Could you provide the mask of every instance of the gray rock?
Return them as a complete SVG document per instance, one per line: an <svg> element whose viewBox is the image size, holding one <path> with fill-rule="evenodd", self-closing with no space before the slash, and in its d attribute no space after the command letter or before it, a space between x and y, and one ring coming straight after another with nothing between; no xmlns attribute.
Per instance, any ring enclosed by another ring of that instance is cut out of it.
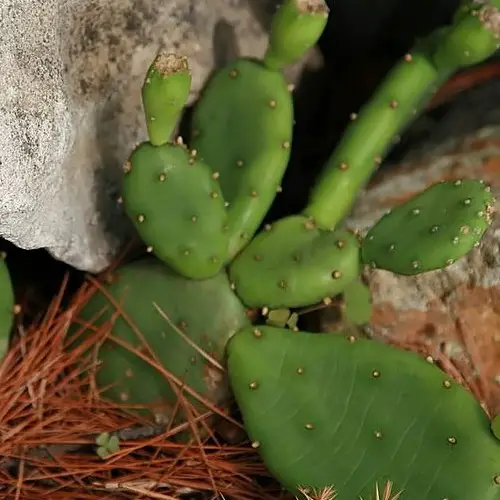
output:
<svg viewBox="0 0 500 500"><path fill-rule="evenodd" d="M236 45L242 55L259 56L263 54L267 42L266 25L276 2L265 0L3 0L0 4L0 183L0 235L23 249L46 248L54 257L83 270L98 272L107 266L121 245L132 233L130 225L115 203L121 177L120 167L136 142L145 138L140 95L140 88L148 65L160 47L177 51L189 57L193 73L192 101L198 93L210 71L234 55ZM289 75L292 82L301 66L296 64Z"/></svg>

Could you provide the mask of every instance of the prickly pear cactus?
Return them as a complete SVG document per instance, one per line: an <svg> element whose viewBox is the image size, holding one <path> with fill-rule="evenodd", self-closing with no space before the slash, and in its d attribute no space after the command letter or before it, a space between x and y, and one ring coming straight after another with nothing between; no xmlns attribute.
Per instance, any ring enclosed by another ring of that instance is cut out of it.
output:
<svg viewBox="0 0 500 500"><path fill-rule="evenodd" d="M13 323L15 302L13 289L8 268L5 261L6 254L1 252L0 257L0 360L4 356L8 349L9 345L10 335Z"/></svg>
<svg viewBox="0 0 500 500"><path fill-rule="evenodd" d="M362 258L365 263L403 275L410 275L446 267L469 252L473 247L478 245L491 221L494 202L490 189L484 182L473 180L458 180L447 182L441 182L431 186L405 203L400 205L381 218L368 232L362 246Z"/></svg>
<svg viewBox="0 0 500 500"><path fill-rule="evenodd" d="M372 229L361 252L355 236L339 227L361 187L379 165L397 135L408 125L440 83L466 61L476 61L495 51L499 0L487 3L475 1L454 18L450 28L435 32L397 65L366 106L358 114L329 160L303 214L283 219L253 239L280 187L291 152L294 102L280 69L304 54L317 41L325 25L328 11L324 0L285 0L273 19L269 44L262 61L240 59L215 72L194 110L189 149L170 142L188 95L191 79L186 58L160 53L150 67L141 92L150 141L135 149L125 169L122 203L153 257L121 267L115 280L93 296L80 313L80 320L104 327L119 309L106 295L116 298L134 327L118 314L111 338L98 347L99 368L96 385L115 401L148 405L158 420L171 420L180 384L217 405L227 401L229 394L222 364L227 341L239 331L229 345L229 367L233 385L251 435L261 443L261 451L271 470L291 489L336 485L341 497L352 498L368 494L367 484L390 478L407 491L405 500L499 500L500 475L498 453L485 429L484 416L472 397L418 358L372 343L352 342L333 336L314 336L266 327L252 331L245 307L266 307L272 310L266 321L296 330L297 314L287 309L310 305L343 292L354 323L367 318L367 295L355 285L362 260L402 273L425 272L463 255L478 242L488 223L493 198L470 181L458 186L441 185L397 209ZM144 351L129 352L122 342L144 349L139 331L165 372L158 371L143 360ZM191 392L187 398L199 407L203 406ZM107 312L96 321L94 315L107 305ZM430 218L420 217L426 208Z"/></svg>
<svg viewBox="0 0 500 500"><path fill-rule="evenodd" d="M223 403L227 397L227 380L222 370L198 350L203 349L214 361L220 364L224 355L226 342L236 331L250 324L245 309L232 291L225 273L212 278L200 281L187 279L175 273L157 259L151 257L124 266L115 272L114 282L105 286L105 290L120 306L132 323L120 314L112 325L111 335L148 355L143 342L136 332L140 333L162 367L177 377L178 383L186 385L213 403ZM171 387L166 377L146 361L110 338L100 345L96 356L101 363L96 376L97 385L102 388L108 388L102 396L121 403L143 405L150 407L158 421L169 421L177 401L176 391ZM92 322L94 327L106 325L117 314L117 309L103 293L97 292L80 312L72 328L72 335L78 333L82 322ZM206 409L196 398L186 393L185 397L199 408ZM75 340L80 343L95 330L89 330ZM155 304L160 308L164 315L156 309Z"/></svg>
<svg viewBox="0 0 500 500"><path fill-rule="evenodd" d="M286 307L299 307L314 304L325 298L337 295L351 281L359 274L359 244L356 236L352 232L340 230L333 232L319 230L313 222L302 216L291 216L280 220L256 236L252 242L234 261L230 267L230 278L239 297L250 307L268 307L274 309Z"/></svg>
<svg viewBox="0 0 500 500"><path fill-rule="evenodd" d="M217 181L217 177L206 164L196 158L195 152L190 152L180 145L166 144L156 147L148 143L142 143L132 154L125 168L126 174L123 183L123 199L126 212L134 222L141 238L160 259L188 278L201 279L213 276L220 271L226 257L229 239L227 227L227 216L224 199Z"/></svg>
<svg viewBox="0 0 500 500"><path fill-rule="evenodd" d="M469 499L500 500L500 445L491 432L488 418L472 395L449 378L435 366L415 354L369 340L349 338L339 335L310 334L265 326L246 328L234 336L228 344L228 365L230 380L249 435L270 470L287 489L335 487L339 498L371 498L373 482L391 480L406 500Z"/></svg>

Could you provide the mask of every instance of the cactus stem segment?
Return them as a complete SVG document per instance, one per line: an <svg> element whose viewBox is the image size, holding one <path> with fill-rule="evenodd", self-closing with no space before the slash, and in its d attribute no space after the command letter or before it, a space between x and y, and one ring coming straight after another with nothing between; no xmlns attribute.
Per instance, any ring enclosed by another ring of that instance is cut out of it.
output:
<svg viewBox="0 0 500 500"><path fill-rule="evenodd" d="M491 0L486 3L473 1L465 3L465 7L455 17L451 25L434 32L416 44L412 52L405 55L389 74L370 100L361 110L355 120L350 122L340 144L327 162L322 175L312 193L304 214L314 217L320 227L326 229L336 227L349 212L359 191L365 184L392 146L400 140L400 133L415 117L435 91L454 73L461 68L475 64L491 56L497 49L500 32L500 0Z"/></svg>
<svg viewBox="0 0 500 500"><path fill-rule="evenodd" d="M189 96L191 81L191 76L187 58L161 51L158 53L148 70L142 89L142 97L148 133L151 144L159 146L168 142L174 130Z"/></svg>
<svg viewBox="0 0 500 500"><path fill-rule="evenodd" d="M264 57L264 63L269 69L279 70L301 58L311 47L315 45L325 28L329 12L328 6L324 0L284 0L273 17L271 28L268 48Z"/></svg>

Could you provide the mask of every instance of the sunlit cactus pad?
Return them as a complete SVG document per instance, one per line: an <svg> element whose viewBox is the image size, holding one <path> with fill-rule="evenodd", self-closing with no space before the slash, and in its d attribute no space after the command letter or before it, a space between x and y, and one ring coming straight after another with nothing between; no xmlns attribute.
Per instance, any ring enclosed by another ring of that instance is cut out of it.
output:
<svg viewBox="0 0 500 500"><path fill-rule="evenodd" d="M485 182L474 180L458 180L434 184L413 198L392 210L378 221L367 234L362 246L362 257L364 262L374 267L388 270L398 274L411 275L446 267L465 255L479 244L492 219L492 214L495 200Z"/></svg>
<svg viewBox="0 0 500 500"><path fill-rule="evenodd" d="M289 160L293 127L293 106L292 97L281 72L273 71L256 61L239 59L218 71L208 82L193 113L191 146L197 150L201 158L215 171L220 173L220 182L224 198L231 204L228 208L231 239L229 252L232 257L248 243L264 218L276 195Z"/></svg>
<svg viewBox="0 0 500 500"><path fill-rule="evenodd" d="M177 383L185 385L212 403L223 403L227 395L227 380L222 369L211 362L222 363L228 338L241 328L250 324L245 309L234 295L224 272L208 280L190 280L178 275L158 260L152 257L123 266L115 272L112 283L105 286L105 293L97 292L79 313L79 318L98 328L112 322L111 334L119 341L107 340L99 348L96 355L100 363L95 381L105 397L122 404L144 405L152 409L157 418L164 421L169 419L177 406L179 385L170 385L167 377L135 353L119 344L125 342L148 358L153 355L148 351L148 345L161 367L177 377ZM206 411L206 407L187 392L186 399ZM120 315L117 307L107 298L107 293L119 304L121 310L126 311L126 317ZM79 328L76 322L72 329L72 335L76 334ZM94 330L88 330L83 337L91 336ZM159 312L155 304L160 308L164 315Z"/></svg>
<svg viewBox="0 0 500 500"><path fill-rule="evenodd" d="M156 147L148 143L142 143L132 154L125 168L126 173L123 183L123 195L124 205L128 215L133 220L142 240L156 256L185 276L194 279L203 279L215 275L222 267L226 257L228 245L227 216L223 198L217 178L208 166L198 159L195 152L188 151L181 145L166 144Z"/></svg>
<svg viewBox="0 0 500 500"><path fill-rule="evenodd" d="M248 327L234 336L228 343L228 366L231 383L249 435L270 471L287 488L295 492L300 487L319 488L334 486L340 499L372 498L373 483L392 481L404 500L500 500L500 444L492 434L487 416L473 396L434 365L415 354L372 341L332 334L326 335L297 332L273 327Z"/></svg>
<svg viewBox="0 0 500 500"><path fill-rule="evenodd" d="M303 216L291 216L280 220L257 235L249 246L235 259L230 268L230 278L243 302L251 307L266 307L274 308L307 306L318 302L327 297L335 296L359 274L359 243L357 237L347 230L325 231L318 229L312 221Z"/></svg>

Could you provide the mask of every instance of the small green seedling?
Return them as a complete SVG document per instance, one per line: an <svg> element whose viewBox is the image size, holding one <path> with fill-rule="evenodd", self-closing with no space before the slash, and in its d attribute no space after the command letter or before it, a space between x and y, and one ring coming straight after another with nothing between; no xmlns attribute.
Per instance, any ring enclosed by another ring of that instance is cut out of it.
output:
<svg viewBox="0 0 500 500"><path fill-rule="evenodd" d="M112 455L120 450L120 445L119 438L115 435L108 432L103 432L96 438L95 442L97 446L96 452L100 458L105 459Z"/></svg>

